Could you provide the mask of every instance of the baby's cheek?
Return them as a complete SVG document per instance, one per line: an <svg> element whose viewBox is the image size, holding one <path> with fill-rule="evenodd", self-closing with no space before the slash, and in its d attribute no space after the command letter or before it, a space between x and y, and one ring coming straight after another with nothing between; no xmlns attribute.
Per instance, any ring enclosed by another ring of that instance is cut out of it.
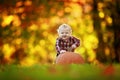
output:
<svg viewBox="0 0 120 80"><path fill-rule="evenodd" d="M59 37L62 37L62 35L59 35Z"/></svg>
<svg viewBox="0 0 120 80"><path fill-rule="evenodd" d="M69 36L69 34L65 34L68 36Z"/></svg>

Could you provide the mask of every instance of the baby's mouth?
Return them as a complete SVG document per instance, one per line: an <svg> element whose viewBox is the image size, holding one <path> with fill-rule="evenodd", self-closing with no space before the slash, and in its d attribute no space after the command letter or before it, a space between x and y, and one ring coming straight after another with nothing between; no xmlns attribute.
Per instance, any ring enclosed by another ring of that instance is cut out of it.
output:
<svg viewBox="0 0 120 80"><path fill-rule="evenodd" d="M63 39L67 39L68 37L67 36L63 36Z"/></svg>
<svg viewBox="0 0 120 80"><path fill-rule="evenodd" d="M68 36L63 36L63 38L66 38Z"/></svg>

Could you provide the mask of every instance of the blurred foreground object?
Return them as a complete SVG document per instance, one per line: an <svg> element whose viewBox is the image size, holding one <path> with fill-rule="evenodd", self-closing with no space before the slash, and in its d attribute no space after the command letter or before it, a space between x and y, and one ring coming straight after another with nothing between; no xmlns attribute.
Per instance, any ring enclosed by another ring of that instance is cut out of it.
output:
<svg viewBox="0 0 120 80"><path fill-rule="evenodd" d="M70 52L66 52L64 53L59 55L56 59L56 64L81 64L85 63L85 62L82 56L81 57L78 53Z"/></svg>

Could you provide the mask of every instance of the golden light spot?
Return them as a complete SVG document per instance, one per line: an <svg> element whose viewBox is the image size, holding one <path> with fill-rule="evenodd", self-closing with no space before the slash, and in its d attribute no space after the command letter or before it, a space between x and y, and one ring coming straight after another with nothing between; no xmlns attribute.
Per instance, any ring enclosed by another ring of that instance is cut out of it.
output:
<svg viewBox="0 0 120 80"><path fill-rule="evenodd" d="M45 40L40 40L39 42L40 46L45 46Z"/></svg>
<svg viewBox="0 0 120 80"><path fill-rule="evenodd" d="M92 6L89 4L85 4L84 7L84 11L85 13L89 13L92 9Z"/></svg>
<svg viewBox="0 0 120 80"><path fill-rule="evenodd" d="M106 22L102 21L101 24L101 28L104 32L106 28Z"/></svg>
<svg viewBox="0 0 120 80"><path fill-rule="evenodd" d="M15 11L18 13L23 13L24 12L24 8L22 7L19 8Z"/></svg>
<svg viewBox="0 0 120 80"><path fill-rule="evenodd" d="M28 0L26 0L24 3L25 6L29 6L32 5L32 1Z"/></svg>
<svg viewBox="0 0 120 80"><path fill-rule="evenodd" d="M35 36L33 35L32 34L29 40L29 43L33 44L35 40Z"/></svg>
<svg viewBox="0 0 120 80"><path fill-rule="evenodd" d="M38 56L42 56L40 57L44 59L45 57L46 59L46 55L47 53L44 47L39 45L37 45L36 44L34 53L38 52L36 53L40 55Z"/></svg>
<svg viewBox="0 0 120 80"><path fill-rule="evenodd" d="M48 49L51 50L55 49L54 48L53 45L49 45Z"/></svg>
<svg viewBox="0 0 120 80"><path fill-rule="evenodd" d="M2 51L4 52L5 58L9 59L11 55L15 50L15 48L6 43L6 44L3 45L3 47Z"/></svg>
<svg viewBox="0 0 120 80"><path fill-rule="evenodd" d="M32 24L29 28L29 30L36 31L38 28L38 26L34 24Z"/></svg>
<svg viewBox="0 0 120 80"><path fill-rule="evenodd" d="M89 62L93 62L95 60L96 56L94 51L92 50L88 50L88 60Z"/></svg>
<svg viewBox="0 0 120 80"><path fill-rule="evenodd" d="M73 2L79 2L84 4L86 1L87 0L70 0Z"/></svg>
<svg viewBox="0 0 120 80"><path fill-rule="evenodd" d="M16 45L17 44L21 44L22 40L23 39L19 38L15 40Z"/></svg>
<svg viewBox="0 0 120 80"><path fill-rule="evenodd" d="M71 8L70 7L66 7L65 10L66 13L70 13L71 12Z"/></svg>
<svg viewBox="0 0 120 80"><path fill-rule="evenodd" d="M51 17L50 22L51 24L55 24L60 22L60 20L58 16L53 16L55 17Z"/></svg>
<svg viewBox="0 0 120 80"><path fill-rule="evenodd" d="M4 27L8 25L12 22L14 17L12 16L14 15L9 15L11 16L3 16L3 21L1 25L3 26L1 27Z"/></svg>
<svg viewBox="0 0 120 80"><path fill-rule="evenodd" d="M26 18L26 14L24 13L22 14L21 15L21 19L25 19Z"/></svg>
<svg viewBox="0 0 120 80"><path fill-rule="evenodd" d="M79 27L76 27L77 25L77 24L76 20L73 19L73 20L68 21L71 26L73 26L74 29L75 27L77 28Z"/></svg>
<svg viewBox="0 0 120 80"><path fill-rule="evenodd" d="M20 1L16 3L16 7L22 6L23 2L21 1Z"/></svg>
<svg viewBox="0 0 120 80"><path fill-rule="evenodd" d="M85 48L83 47L80 48L80 52L82 55L85 51Z"/></svg>
<svg viewBox="0 0 120 80"><path fill-rule="evenodd" d="M107 17L107 22L110 24L112 24L112 18L111 17Z"/></svg>
<svg viewBox="0 0 120 80"><path fill-rule="evenodd" d="M96 35L89 35L85 37L83 42L86 49L94 49L98 47L98 39L94 36Z"/></svg>
<svg viewBox="0 0 120 80"><path fill-rule="evenodd" d="M105 53L107 57L108 56L110 55L110 50L107 46L105 49Z"/></svg>
<svg viewBox="0 0 120 80"><path fill-rule="evenodd" d="M104 16L105 16L103 12L99 12L99 16L100 18L104 18Z"/></svg>
<svg viewBox="0 0 120 80"><path fill-rule="evenodd" d="M29 46L30 54L30 55L34 53L34 51L35 51L33 46L30 42L28 45Z"/></svg>
<svg viewBox="0 0 120 80"><path fill-rule="evenodd" d="M45 31L42 33L44 37L47 37L48 36L48 32L46 31Z"/></svg>
<svg viewBox="0 0 120 80"><path fill-rule="evenodd" d="M72 0L73 2L77 2L79 0Z"/></svg>
<svg viewBox="0 0 120 80"><path fill-rule="evenodd" d="M52 41L50 42L54 41L54 37L56 36L50 35L48 36L48 40Z"/></svg>
<svg viewBox="0 0 120 80"><path fill-rule="evenodd" d="M49 26L47 25L49 24L44 23L42 24L41 25L41 29L46 30L47 30Z"/></svg>
<svg viewBox="0 0 120 80"><path fill-rule="evenodd" d="M87 29L88 32L91 33L94 31L94 27L93 26L89 26Z"/></svg>
<svg viewBox="0 0 120 80"><path fill-rule="evenodd" d="M71 15L78 18L79 17L81 17L82 13L82 7L78 5L80 4L75 4L71 3L71 8L72 10Z"/></svg>
<svg viewBox="0 0 120 80"><path fill-rule="evenodd" d="M15 26L20 26L21 24L21 22L18 16L16 15L14 15L13 24Z"/></svg>
<svg viewBox="0 0 120 80"><path fill-rule="evenodd" d="M98 6L98 10L101 10L104 6L104 4L100 2L96 5Z"/></svg>
<svg viewBox="0 0 120 80"><path fill-rule="evenodd" d="M35 48L36 51L40 51L41 49L40 45L36 45Z"/></svg>
<svg viewBox="0 0 120 80"><path fill-rule="evenodd" d="M63 10L61 10L57 12L57 15L60 17L64 15L64 14Z"/></svg>
<svg viewBox="0 0 120 80"><path fill-rule="evenodd" d="M34 65L36 63L34 59L30 57L28 57L26 58L20 62L21 66L27 66L28 67Z"/></svg>
<svg viewBox="0 0 120 80"><path fill-rule="evenodd" d="M89 41L87 41L88 39L85 41L84 42L84 47L88 49L91 49L91 46Z"/></svg>

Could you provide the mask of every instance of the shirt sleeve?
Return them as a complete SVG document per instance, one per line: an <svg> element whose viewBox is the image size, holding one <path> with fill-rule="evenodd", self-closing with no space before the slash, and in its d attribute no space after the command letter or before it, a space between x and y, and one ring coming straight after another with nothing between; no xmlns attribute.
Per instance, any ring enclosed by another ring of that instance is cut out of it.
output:
<svg viewBox="0 0 120 80"><path fill-rule="evenodd" d="M77 38L73 37L74 43L75 46L78 47L80 46L80 40Z"/></svg>
<svg viewBox="0 0 120 80"><path fill-rule="evenodd" d="M60 50L59 43L60 41L57 37L55 46L56 48L57 54L61 53L60 52Z"/></svg>

